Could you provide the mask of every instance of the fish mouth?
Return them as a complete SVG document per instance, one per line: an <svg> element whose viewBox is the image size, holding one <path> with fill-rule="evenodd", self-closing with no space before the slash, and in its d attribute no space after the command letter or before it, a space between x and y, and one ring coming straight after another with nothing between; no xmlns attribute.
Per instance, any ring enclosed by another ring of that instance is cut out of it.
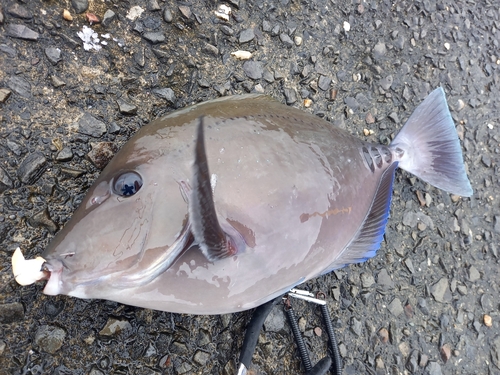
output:
<svg viewBox="0 0 500 375"><path fill-rule="evenodd" d="M63 263L58 260L50 260L52 261L45 262L43 266L43 270L47 277L47 282L42 292L47 295L56 295L61 294L62 288L62 277Z"/></svg>

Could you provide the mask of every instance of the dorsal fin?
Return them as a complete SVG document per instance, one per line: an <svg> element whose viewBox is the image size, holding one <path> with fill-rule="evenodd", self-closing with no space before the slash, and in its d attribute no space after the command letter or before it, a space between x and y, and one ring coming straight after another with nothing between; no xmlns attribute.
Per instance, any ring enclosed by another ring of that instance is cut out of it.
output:
<svg viewBox="0 0 500 375"><path fill-rule="evenodd" d="M224 231L219 222L213 199L213 195L210 176L205 148L204 135L203 117L199 119L197 127L195 150L195 159L193 165L193 177L191 195L189 201L189 218L191 225L191 231L202 252L209 261L214 261L234 255L242 248L242 241L235 229L231 227L228 231Z"/></svg>
<svg viewBox="0 0 500 375"><path fill-rule="evenodd" d="M398 164L396 161L386 170L382 176L367 217L354 238L332 265L329 270L337 269L349 264L363 262L374 256L379 248L382 241L388 219L392 194L392 188L395 171Z"/></svg>

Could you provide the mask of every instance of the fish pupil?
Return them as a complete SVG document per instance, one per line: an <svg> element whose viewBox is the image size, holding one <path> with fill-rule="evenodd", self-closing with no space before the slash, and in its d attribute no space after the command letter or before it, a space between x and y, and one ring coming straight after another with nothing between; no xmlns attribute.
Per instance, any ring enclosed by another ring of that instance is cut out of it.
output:
<svg viewBox="0 0 500 375"><path fill-rule="evenodd" d="M142 186L142 178L138 173L134 172L124 172L115 179L113 183L113 189L116 194L121 196L128 197L134 195L139 191Z"/></svg>
<svg viewBox="0 0 500 375"><path fill-rule="evenodd" d="M133 185L128 185L124 184L122 188L122 195L125 196L129 196L135 194L135 186Z"/></svg>

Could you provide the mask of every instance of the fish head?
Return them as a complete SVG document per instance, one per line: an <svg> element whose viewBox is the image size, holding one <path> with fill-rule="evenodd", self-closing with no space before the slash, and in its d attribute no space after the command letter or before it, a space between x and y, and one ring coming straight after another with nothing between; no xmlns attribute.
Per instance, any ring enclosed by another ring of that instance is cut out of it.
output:
<svg viewBox="0 0 500 375"><path fill-rule="evenodd" d="M187 204L183 198L183 191L173 174L174 168L169 168L168 153L158 151L153 142L147 148L144 134L138 134L111 161L88 191L80 206L69 221L48 246L42 256L45 260L44 269L50 276L44 290L47 295L65 294L83 298L97 298L96 291L101 288L125 290L129 287L136 286L149 281L168 267L185 247L190 237L187 216Z"/></svg>

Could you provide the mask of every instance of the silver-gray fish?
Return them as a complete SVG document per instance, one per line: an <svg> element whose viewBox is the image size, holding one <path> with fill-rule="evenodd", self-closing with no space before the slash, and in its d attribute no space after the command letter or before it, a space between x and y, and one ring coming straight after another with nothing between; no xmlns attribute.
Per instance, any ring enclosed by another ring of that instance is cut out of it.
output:
<svg viewBox="0 0 500 375"><path fill-rule="evenodd" d="M395 170L400 167L437 187L457 195L470 196L472 191L464 166L458 136L447 105L443 89L439 88L430 94L414 112L390 146L367 143L315 116L281 104L267 97L251 95L226 97L196 105L171 113L140 129L115 156L91 188L73 217L59 233L38 260L36 279L48 279L43 293L50 295L64 294L81 298L99 298L147 308L181 313L220 314L248 309L259 305L305 281L352 263L362 262L374 256L380 246L388 218ZM16 275L21 281L24 271L18 265Z"/></svg>

